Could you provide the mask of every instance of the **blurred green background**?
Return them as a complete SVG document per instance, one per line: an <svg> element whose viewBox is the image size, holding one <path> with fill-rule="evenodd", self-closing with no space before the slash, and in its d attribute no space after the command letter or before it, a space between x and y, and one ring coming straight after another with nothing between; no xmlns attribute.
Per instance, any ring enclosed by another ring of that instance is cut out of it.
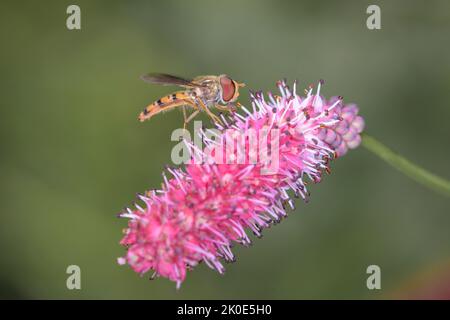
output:
<svg viewBox="0 0 450 320"><path fill-rule="evenodd" d="M332 175L311 188L312 198L309 204L298 202L296 211L285 221L264 233L264 239L255 241L251 248L235 248L238 262L227 266L227 273L222 276L202 265L189 274L178 292L173 283L163 278L151 282L115 262L126 251L118 244L127 221L114 216L125 206L131 204L137 192L160 187L163 165L170 162L171 131L182 124L182 113L172 111L141 125L136 118L143 107L172 89L145 84L138 78L150 70L188 76L226 73L247 84L250 89L275 90L275 81L281 78L299 79L301 88L320 79L326 80L323 92L326 96L343 95L346 102L357 102L367 122L367 132L414 161L449 179L450 97L450 1L200 1L76 1L2 1L0 5L1 168L0 279L0 298L73 298L202 299L261 298L265 299L348 298L378 299L404 295L423 273L450 260L450 200L415 184L361 147L334 163ZM66 7L74 2L81 7L82 30L69 32L66 27ZM382 272L382 291L369 291L366 287L366 267L372 264L380 265ZM66 289L66 267L72 264L80 265L82 275L82 291ZM373 31L366 29L366 9L369 4L380 5L382 29ZM246 105L248 97L246 89L240 101Z"/></svg>

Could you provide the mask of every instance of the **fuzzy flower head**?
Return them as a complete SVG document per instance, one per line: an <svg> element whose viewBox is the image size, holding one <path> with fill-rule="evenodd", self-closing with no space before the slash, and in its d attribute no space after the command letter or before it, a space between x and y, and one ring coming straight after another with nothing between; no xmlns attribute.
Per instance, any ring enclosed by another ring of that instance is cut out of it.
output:
<svg viewBox="0 0 450 320"><path fill-rule="evenodd" d="M277 83L280 94L276 96L269 93L266 99L261 92L251 94L251 109L243 107L244 115L234 114L227 118L222 115L223 125L219 125L220 135L213 142L204 130L199 131L207 146L203 151L190 144L194 157L200 155L207 160L218 156L212 152L204 152L211 149L223 151L223 155L236 159L240 158L246 160L237 163L207 161L199 164L192 160L184 169L167 168L170 178L163 174L164 183L161 189L138 195L140 202L119 215L130 220L121 244L128 248L126 255L118 260L120 264L127 264L141 275L153 269L153 277L162 276L176 282L178 288L184 280L188 270L203 262L220 273L224 272L223 261L231 262L236 260L230 248L236 243L246 246L251 244L248 231L260 238L263 229L279 222L287 215L286 206L295 207L288 191L305 200L309 198L307 183L321 181L324 172L330 173L329 163L338 156L342 156L350 149L357 147L361 141L360 134L364 126L363 118L359 117L357 105L344 105L340 96L327 101L320 94L321 81L315 93L309 87L304 98L296 94L296 82L291 90L283 80ZM257 162L248 161L254 156L250 147L250 130L267 141L266 147L262 147L267 155L276 151L277 169L267 172L266 164L260 156L256 156ZM226 133L230 130L238 131L243 137L244 151L229 147Z"/></svg>

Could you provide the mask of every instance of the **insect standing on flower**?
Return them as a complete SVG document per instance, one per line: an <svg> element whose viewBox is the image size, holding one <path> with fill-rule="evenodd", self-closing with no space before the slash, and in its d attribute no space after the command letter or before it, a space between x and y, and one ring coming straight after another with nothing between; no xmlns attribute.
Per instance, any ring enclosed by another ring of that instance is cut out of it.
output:
<svg viewBox="0 0 450 320"><path fill-rule="evenodd" d="M161 112L167 111L178 107L182 108L184 119L184 126L196 116L201 111L206 112L213 122L221 124L222 122L209 108L214 107L219 110L233 112L236 108L234 104L239 95L239 88L245 86L244 82L240 84L226 75L213 76L215 75L199 76L191 80L184 79L176 76L165 74L151 74L142 75L141 79L149 83L164 85L173 85L185 88L185 90L175 92L159 99L145 108L139 116L139 120L142 122ZM194 113L187 117L185 106L193 107Z"/></svg>

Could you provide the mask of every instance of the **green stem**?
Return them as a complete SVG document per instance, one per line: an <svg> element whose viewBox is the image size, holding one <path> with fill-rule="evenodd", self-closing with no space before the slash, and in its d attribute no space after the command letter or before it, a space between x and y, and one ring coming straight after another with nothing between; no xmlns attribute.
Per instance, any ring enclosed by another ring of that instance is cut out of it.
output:
<svg viewBox="0 0 450 320"><path fill-rule="evenodd" d="M417 182L433 190L450 197L450 182L420 167L394 152L374 138L366 134L362 134L362 145L367 149L398 170L411 178Z"/></svg>

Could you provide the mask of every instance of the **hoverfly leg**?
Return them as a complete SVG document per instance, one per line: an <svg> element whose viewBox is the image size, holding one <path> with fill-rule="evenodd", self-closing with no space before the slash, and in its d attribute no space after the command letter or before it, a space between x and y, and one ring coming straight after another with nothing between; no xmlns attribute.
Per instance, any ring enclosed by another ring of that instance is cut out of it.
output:
<svg viewBox="0 0 450 320"><path fill-rule="evenodd" d="M184 125L184 129L186 129L186 125L201 111L197 109L198 110L195 110L186 120L185 118Z"/></svg>
<svg viewBox="0 0 450 320"><path fill-rule="evenodd" d="M196 102L199 104L200 108L204 110L213 121L215 123L219 123L217 124L223 125L222 121L214 114L210 111L210 110L204 103L201 99L196 99Z"/></svg>
<svg viewBox="0 0 450 320"><path fill-rule="evenodd" d="M187 115L186 114L186 107L184 106L182 106L182 110L183 114L184 122L183 130L186 130L187 121L186 120Z"/></svg>
<svg viewBox="0 0 450 320"><path fill-rule="evenodd" d="M233 104L228 104L227 106L219 105L221 104L216 104L215 106L218 110L225 111L229 112L231 114L237 111L236 105L235 107Z"/></svg>
<svg viewBox="0 0 450 320"><path fill-rule="evenodd" d="M189 99L185 99L183 100L185 104L191 107L195 110L192 114L187 117L186 105L182 106L182 108L184 119L184 125L183 127L185 131L186 129L186 127L189 122L200 112L197 105L193 100Z"/></svg>

